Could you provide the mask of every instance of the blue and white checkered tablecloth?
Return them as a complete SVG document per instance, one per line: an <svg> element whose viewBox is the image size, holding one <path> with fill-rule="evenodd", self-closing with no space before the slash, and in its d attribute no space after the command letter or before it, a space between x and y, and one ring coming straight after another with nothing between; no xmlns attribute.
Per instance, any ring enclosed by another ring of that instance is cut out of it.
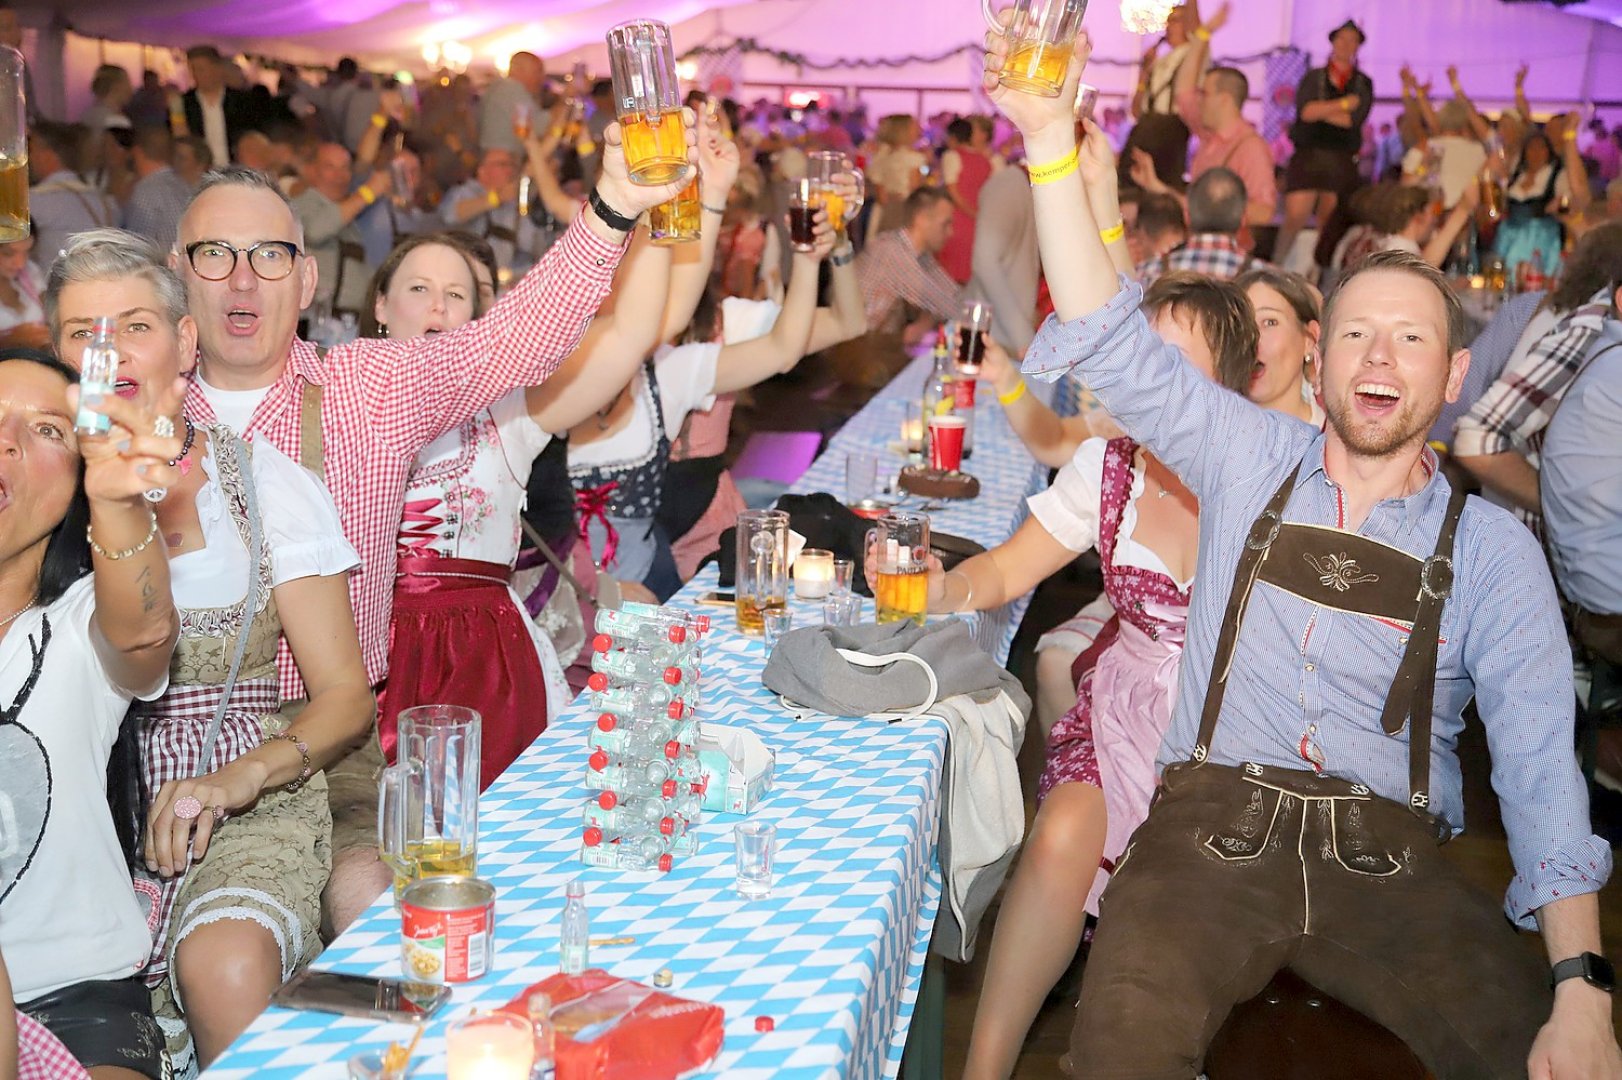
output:
<svg viewBox="0 0 1622 1080"><path fill-rule="evenodd" d="M455 990L454 1001L428 1026L411 1076L421 1080L445 1075L444 1024L474 1008L498 1007L558 968L558 926L568 880L585 880L593 936L636 935L634 945L594 949L590 964L645 983L662 967L673 970L675 994L718 1004L726 1012L726 1039L711 1075L765 1079L896 1076L942 890L936 852L946 726L934 717L894 724L861 719L791 716L760 683L764 645L737 633L728 614L712 608L716 625L705 641L699 717L706 723L748 726L777 754L773 789L753 815L778 825L774 891L769 899L745 902L734 892L731 830L740 817L712 814L696 829L700 849L663 875L588 869L579 860L586 734L595 717L582 699L560 716L481 798L479 873L497 889L497 955L493 974ZM408 1026L274 1008L267 1010L206 1074L218 1079L343 1078L348 1057L409 1038ZM932 514L939 528L991 546L1006 538L1023 518L1025 495L1041 486L1045 474L1021 449L994 404L978 410L972 468L983 481L979 499ZM915 408L922 370L915 364L853 419L798 485L798 490L843 491L844 455L865 450L887 456L886 442L899 435L902 404ZM384 898L315 962L320 969L399 977L399 918ZM981 640L1003 661L1025 606L1023 600L976 619ZM689 605L715 585L713 566L696 577L672 602ZM820 622L820 605L790 601L801 626ZM755 1017L772 1016L776 1030L757 1034Z"/></svg>

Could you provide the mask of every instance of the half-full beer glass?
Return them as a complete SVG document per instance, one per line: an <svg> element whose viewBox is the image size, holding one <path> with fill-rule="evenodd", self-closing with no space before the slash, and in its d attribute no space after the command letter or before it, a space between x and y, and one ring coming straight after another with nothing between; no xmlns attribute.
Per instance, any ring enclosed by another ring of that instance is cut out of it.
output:
<svg viewBox="0 0 1622 1080"><path fill-rule="evenodd" d="M1004 33L1008 50L1000 75L1000 85L1033 95L1057 97L1064 83L1068 65L1087 5L1087 0L1014 0L1008 24L1005 30L992 7L993 0L982 0L983 13L991 29Z"/></svg>
<svg viewBox="0 0 1622 1080"><path fill-rule="evenodd" d="M24 65L23 55L14 48L0 46L0 243L9 243L27 238L30 230L29 191Z"/></svg>
<svg viewBox="0 0 1622 1080"><path fill-rule="evenodd" d="M669 25L653 20L633 20L614 27L607 34L612 80L627 166L631 180L641 185L656 186L684 180L691 170L686 145L686 129Z"/></svg>
<svg viewBox="0 0 1622 1080"><path fill-rule="evenodd" d="M676 197L650 209L648 220L651 240L657 245L670 245L699 240L701 236L701 221L702 211L699 187L699 178L696 174L687 187Z"/></svg>
<svg viewBox="0 0 1622 1080"><path fill-rule="evenodd" d="M740 632L755 636L764 635L764 613L786 610L789 574L788 551L789 514L778 510L746 510L739 514L736 527L737 557L735 579L737 622Z"/></svg>
<svg viewBox="0 0 1622 1080"><path fill-rule="evenodd" d="M399 713L397 762L381 772L378 826L381 858L394 870L396 900L406 885L419 878L438 875L473 875L476 869L478 802L481 778L481 717L476 710L454 705L423 705Z"/></svg>
<svg viewBox="0 0 1622 1080"><path fill-rule="evenodd" d="M927 607L928 579L928 558L930 550L930 519L926 513L906 511L894 511L879 520L873 533L878 574L874 587L876 621L881 624L909 620L923 626Z"/></svg>
<svg viewBox="0 0 1622 1080"><path fill-rule="evenodd" d="M811 182L814 201L827 209L831 223L839 235L843 237L847 223L858 215L865 200L865 176L848 155L838 151L817 151L808 155L808 177ZM841 172L850 173L856 181L857 191L854 199L848 200L837 192L833 180Z"/></svg>

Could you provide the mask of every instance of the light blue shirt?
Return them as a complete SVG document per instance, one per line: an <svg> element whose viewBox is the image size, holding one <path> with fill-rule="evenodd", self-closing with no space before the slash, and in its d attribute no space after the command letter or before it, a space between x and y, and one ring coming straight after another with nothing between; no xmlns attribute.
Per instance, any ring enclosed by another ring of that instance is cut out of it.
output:
<svg viewBox="0 0 1622 1080"><path fill-rule="evenodd" d="M1555 899L1599 890L1611 872L1610 847L1592 833L1586 788L1573 750L1574 702L1571 658L1552 580L1534 537L1509 514L1476 498L1464 507L1455 547L1455 586L1443 612L1432 725L1430 810L1461 832L1465 815L1457 747L1465 705L1475 696L1492 751L1493 779L1517 872L1507 891L1505 913L1530 929L1534 910ZM1217 641L1242 545L1254 520L1297 463L1303 464L1284 514L1286 521L1343 527L1343 491L1324 471L1325 434L1299 420L1261 408L1204 377L1151 331L1139 308L1142 288L1123 279L1122 292L1101 310L1067 325L1050 316L1027 353L1025 372L1051 382L1073 368L1125 430L1175 470L1200 500L1200 550L1177 700L1158 764L1188 760L1194 747ZM1213 762L1311 769L1304 750L1322 762L1323 774L1365 784L1385 799L1408 803L1408 735L1386 736L1379 719L1408 635L1401 625L1323 607L1260 582L1250 598L1209 756ZM1378 503L1357 533L1424 559L1434 551L1451 489L1435 470L1419 493Z"/></svg>
<svg viewBox="0 0 1622 1080"><path fill-rule="evenodd" d="M1545 526L1560 586L1569 598L1595 614L1622 614L1622 456L1622 321L1608 317L1585 362L1586 366L1570 388L1545 432L1540 473Z"/></svg>

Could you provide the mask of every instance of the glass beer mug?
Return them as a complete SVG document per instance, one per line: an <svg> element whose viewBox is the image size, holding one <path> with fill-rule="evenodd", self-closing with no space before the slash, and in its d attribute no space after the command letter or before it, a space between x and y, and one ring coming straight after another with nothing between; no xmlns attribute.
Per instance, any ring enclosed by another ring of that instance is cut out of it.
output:
<svg viewBox="0 0 1622 1080"><path fill-rule="evenodd" d="M653 243L664 246L700 240L702 212L699 183L700 177L695 173L694 178L678 196L649 210L648 222L650 237Z"/></svg>
<svg viewBox="0 0 1622 1080"><path fill-rule="evenodd" d="M808 177L811 182L814 202L827 208L831 225L842 238L848 223L857 217L865 201L865 176L848 155L838 151L817 151L808 155ZM834 178L841 172L850 173L856 181L857 193L849 202L834 189Z"/></svg>
<svg viewBox="0 0 1622 1080"><path fill-rule="evenodd" d="M24 70L24 60L20 51L0 45L0 243L9 243L25 239L30 231L28 158Z"/></svg>
<svg viewBox="0 0 1622 1080"><path fill-rule="evenodd" d="M632 182L654 187L683 180L691 173L686 142L686 127L669 25L653 20L634 20L614 26L607 34L610 67L627 168Z"/></svg>
<svg viewBox="0 0 1622 1080"><path fill-rule="evenodd" d="M476 868L478 804L481 776L481 719L477 710L451 705L425 705L401 711L398 720L397 762L380 773L378 828L381 859L393 869L396 902L407 884L420 878L439 875L474 875Z"/></svg>
<svg viewBox="0 0 1622 1080"><path fill-rule="evenodd" d="M926 513L905 511L894 511L879 520L872 534L876 551L877 579L873 584L877 623L882 624L909 620L924 625L927 606L928 582L928 558L930 550L930 519Z"/></svg>
<svg viewBox="0 0 1622 1080"><path fill-rule="evenodd" d="M786 609L788 586L788 549L789 515L780 510L747 510L739 513L736 528L737 555L735 578L737 623L740 632L754 636L764 635L764 613Z"/></svg>
<svg viewBox="0 0 1622 1080"><path fill-rule="evenodd" d="M1001 85L1022 92L1040 96L1058 97L1064 84L1068 65L1087 5L1087 0L1015 0L1007 26L1003 27L992 7L992 0L982 0L983 13L992 31L1004 33L1008 51L999 78Z"/></svg>

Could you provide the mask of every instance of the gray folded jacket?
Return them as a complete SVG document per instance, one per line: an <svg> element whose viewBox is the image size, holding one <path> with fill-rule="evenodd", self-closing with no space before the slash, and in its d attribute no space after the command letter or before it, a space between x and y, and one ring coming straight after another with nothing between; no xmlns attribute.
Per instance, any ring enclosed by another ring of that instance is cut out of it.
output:
<svg viewBox="0 0 1622 1080"><path fill-rule="evenodd" d="M825 626L794 630L782 637L769 658L763 676L765 686L796 704L833 716L851 717L914 710L928 698L928 676L915 664L899 663L880 668L867 668L852 664L835 651L841 649L877 656L897 652L911 653L928 663L938 679L937 699L966 694L982 705L1004 690L1028 716L1031 702L1018 680L977 646L963 620L951 618L919 627L907 621L883 625Z"/></svg>

